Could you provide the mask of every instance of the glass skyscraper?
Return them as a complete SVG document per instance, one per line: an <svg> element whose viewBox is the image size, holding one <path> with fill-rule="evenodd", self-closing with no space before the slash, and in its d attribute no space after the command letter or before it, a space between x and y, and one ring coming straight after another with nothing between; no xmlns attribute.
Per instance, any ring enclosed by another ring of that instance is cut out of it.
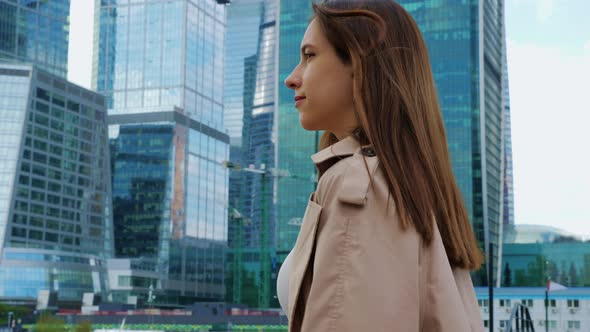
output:
<svg viewBox="0 0 590 332"><path fill-rule="evenodd" d="M67 68L70 0L53 0L49 1L29 0L0 0L0 62L10 62L35 64L36 66L60 77L66 78Z"/></svg>
<svg viewBox="0 0 590 332"><path fill-rule="evenodd" d="M29 65L1 64L0 69L0 116L3 120L0 126L0 281L0 300L34 304L41 290L48 290L55 293L61 307L80 304L83 293L93 293L105 296L108 290L106 279L106 260L113 255L113 236L110 191L110 175L105 101L103 96L69 83L64 79Z"/></svg>
<svg viewBox="0 0 590 332"><path fill-rule="evenodd" d="M511 119L508 76L508 67L505 53L504 64L504 133L504 155L503 200L503 227L513 227L515 223L514 216L514 186L513 171L512 150L511 127Z"/></svg>
<svg viewBox="0 0 590 332"><path fill-rule="evenodd" d="M227 22L225 92L224 96L225 110L225 124L230 136L231 143L230 158L232 162L247 168L251 166L260 172L256 173L236 170L230 177L230 209L229 232L230 253L228 263L228 302L247 304L251 307L267 307L274 304L276 269L274 254L274 230L275 212L273 200L273 193L277 179L274 176L275 145L273 137L275 110L277 35L277 0L236 0L228 7Z"/></svg>
<svg viewBox="0 0 590 332"><path fill-rule="evenodd" d="M460 2L443 2L433 3L421 0L403 0L399 2L415 17L427 43L447 133L453 169L471 218L476 237L487 254L491 242L494 256L493 269L496 283L500 265L503 198L502 194L503 142L504 138L503 119L504 115L503 86L505 40L504 31L504 1L475 0ZM475 285L488 284L483 268L474 278Z"/></svg>
<svg viewBox="0 0 590 332"><path fill-rule="evenodd" d="M482 248L487 252L489 242L494 246L494 276L498 276L500 236L502 224L501 213L503 206L502 188L503 148L504 123L503 94L504 10L503 1L478 0L460 1L446 1L402 0L398 2L416 19L427 44L447 134L453 170L470 216L475 234ZM293 106L293 92L281 84L279 89L278 140L278 167L293 170L298 173L312 175L315 169L308 156L316 151L317 135L300 129L297 113ZM299 46L311 14L310 3L304 0L294 1L281 1L280 19L279 82L283 82L299 61ZM290 224L303 214L308 195L314 188L312 183L301 180L285 178L279 187L277 213L279 258L283 258L293 245L299 230ZM479 285L488 284L484 268L474 275L474 284Z"/></svg>
<svg viewBox="0 0 590 332"><path fill-rule="evenodd" d="M278 134L277 145L277 160L278 168L287 170L298 177L281 178L277 192L277 243L276 247L278 261L282 263L293 247L299 231L299 227L310 193L316 188L313 180L315 173L315 167L310 157L316 150L320 134L306 131L300 126L298 112L294 107L293 92L284 85L284 81L300 61L299 48L312 13L309 1L303 0L296 1L281 1L280 6L279 43L279 79L277 129Z"/></svg>
<svg viewBox="0 0 590 332"><path fill-rule="evenodd" d="M124 1L102 0L96 15L99 29L96 39L93 86L106 96L109 114L113 178L113 201L115 233L115 253L118 258L132 261L112 266L131 266L126 275L116 277L114 297L124 300L129 295L145 300L150 285L155 289L157 305L181 305L200 300L223 300L225 296L224 273L227 246L228 172L223 165L229 158L229 136L224 133L223 116L224 41L225 35L225 1L203 0L178 0ZM151 278L149 282L129 283L136 274L135 267L149 271Z"/></svg>

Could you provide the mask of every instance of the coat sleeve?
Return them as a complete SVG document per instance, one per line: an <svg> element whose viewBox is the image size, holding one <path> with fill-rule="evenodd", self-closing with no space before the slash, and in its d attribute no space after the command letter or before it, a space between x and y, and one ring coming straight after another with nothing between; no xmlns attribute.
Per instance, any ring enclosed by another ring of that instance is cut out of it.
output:
<svg viewBox="0 0 590 332"><path fill-rule="evenodd" d="M312 278L303 312L302 332L323 331L353 332L360 331L420 331L420 297L418 255L418 239L415 234L406 234L394 238L386 225L375 226L371 223L383 223L383 220L370 220L361 214L354 216L345 216L331 213L330 209L325 209L320 220L315 246L315 254L306 278Z"/></svg>

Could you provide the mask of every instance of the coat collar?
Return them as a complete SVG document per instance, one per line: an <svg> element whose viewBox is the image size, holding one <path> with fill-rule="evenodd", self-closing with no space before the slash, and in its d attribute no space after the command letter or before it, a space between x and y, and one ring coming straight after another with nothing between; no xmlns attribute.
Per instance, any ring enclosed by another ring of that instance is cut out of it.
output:
<svg viewBox="0 0 590 332"><path fill-rule="evenodd" d="M356 155L353 161L349 163L344 175L342 186L338 194L339 200L343 202L362 206L365 204L370 184L377 168L378 164L378 160L375 155L375 152L371 146L361 146L359 142L354 137L349 136L311 156L318 170L319 178L328 169L338 161L351 156Z"/></svg>
<svg viewBox="0 0 590 332"><path fill-rule="evenodd" d="M358 141L353 136L348 136L332 145L327 147L311 156L311 158L315 164L318 171L318 180L323 175L325 171L333 165L339 160L346 158L358 152L361 147Z"/></svg>
<svg viewBox="0 0 590 332"><path fill-rule="evenodd" d="M316 165L321 164L326 161L333 158L340 157L339 159L352 155L359 151L361 147L359 143L353 136L348 136L343 139L332 145L327 147L311 156L311 158Z"/></svg>

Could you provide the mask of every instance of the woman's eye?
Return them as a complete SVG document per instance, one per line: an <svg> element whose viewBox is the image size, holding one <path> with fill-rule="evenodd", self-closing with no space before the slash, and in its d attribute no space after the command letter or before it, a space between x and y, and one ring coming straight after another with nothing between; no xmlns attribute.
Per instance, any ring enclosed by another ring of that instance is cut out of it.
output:
<svg viewBox="0 0 590 332"><path fill-rule="evenodd" d="M307 59L308 59L316 54L310 53L304 53L304 57Z"/></svg>

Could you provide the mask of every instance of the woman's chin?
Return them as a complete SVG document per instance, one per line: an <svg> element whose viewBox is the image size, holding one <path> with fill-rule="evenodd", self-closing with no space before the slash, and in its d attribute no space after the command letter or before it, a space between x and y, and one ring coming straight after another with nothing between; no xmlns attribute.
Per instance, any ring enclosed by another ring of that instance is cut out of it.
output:
<svg viewBox="0 0 590 332"><path fill-rule="evenodd" d="M308 131L313 131L322 130L318 128L318 126L313 123L310 123L310 122L300 118L300 123L302 128Z"/></svg>

